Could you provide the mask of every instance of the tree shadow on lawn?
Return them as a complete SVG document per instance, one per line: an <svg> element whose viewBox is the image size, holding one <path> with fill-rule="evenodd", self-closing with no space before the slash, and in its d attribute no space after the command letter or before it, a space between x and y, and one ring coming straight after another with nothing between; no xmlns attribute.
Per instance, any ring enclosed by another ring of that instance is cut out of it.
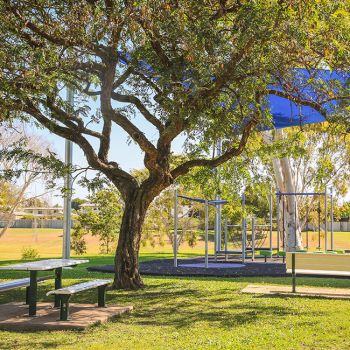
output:
<svg viewBox="0 0 350 350"><path fill-rule="evenodd" d="M142 275L147 284L147 279L166 280L196 281L219 282L228 282L237 285L239 289L241 289L248 284L262 284L283 285L292 286L292 277L266 276L258 276L254 277L250 276L227 277L205 276L195 276L191 277L187 276L156 276ZM297 280L297 286L321 287L344 288L350 288L350 278L327 278L321 276L319 277L299 277Z"/></svg>
<svg viewBox="0 0 350 350"><path fill-rule="evenodd" d="M133 312L117 318L115 322L122 323L126 325L155 326L161 327L168 326L180 329L189 327L202 322L210 324L210 326L227 330L232 330L243 325L251 325L261 322L268 322L283 317L293 316L298 325L302 322L309 322L299 320L299 316L313 317L322 315L326 313L314 307L307 308L307 300L302 308L284 296L274 295L255 295L238 293L241 288L230 289L230 284L226 287L218 285L218 289L212 286L207 290L205 284L193 283L189 289L183 281L178 281L179 285L172 281L159 283L149 284L145 289L137 291L122 291L108 290L107 295L107 304L128 305L133 305L135 308ZM97 291L91 290L72 297L72 303L95 303L97 298ZM16 290L5 299L4 295L0 297L0 302L8 302L8 299L24 300L24 291ZM45 297L45 292L50 289L45 284L45 288L40 288L39 299L52 302L54 300ZM47 346L53 347L63 345L58 340L51 343L47 342ZM299 301L310 298L298 297ZM44 347L40 341L40 346Z"/></svg>
<svg viewBox="0 0 350 350"><path fill-rule="evenodd" d="M116 300L122 303L130 302L136 307L131 315L122 318L119 322L137 324L145 326L172 326L178 328L182 328L189 327L195 323L206 322L221 328L230 329L241 326L245 324L251 324L263 320L273 319L276 317L284 317L292 315L297 318L300 314L312 316L316 314L311 310L306 310L299 311L294 304L288 305L282 301L279 306L272 298L272 303L260 302L250 295L241 295L226 289L220 289L216 291L212 291L187 289L179 289L171 291L159 290L144 290L142 294L138 292L131 295L124 292L123 295L116 295ZM224 298L222 295L223 292L227 294Z"/></svg>

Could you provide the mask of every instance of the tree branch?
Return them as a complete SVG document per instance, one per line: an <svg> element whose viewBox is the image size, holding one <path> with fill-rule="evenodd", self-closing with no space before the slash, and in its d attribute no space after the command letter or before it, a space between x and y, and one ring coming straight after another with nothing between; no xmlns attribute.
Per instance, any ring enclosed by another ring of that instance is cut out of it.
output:
<svg viewBox="0 0 350 350"><path fill-rule="evenodd" d="M115 69L115 63L110 62L106 62L106 68L103 77L102 81L101 96L101 110L103 117L108 119L114 122L125 130L128 134L139 146L151 159L155 158L157 154L157 151L155 147L147 138L142 131L137 128L130 120L121 113L113 109L111 103L111 99L113 92L113 88Z"/></svg>
<svg viewBox="0 0 350 350"><path fill-rule="evenodd" d="M243 151L250 135L257 122L254 118L248 122L248 123L244 128L239 144L237 147L230 148L224 153L220 156L213 159L198 159L190 160L180 165L176 168L170 171L174 181L179 176L187 174L192 168L201 166L204 167L210 167L214 168L222 164L232 158L232 157L240 155Z"/></svg>
<svg viewBox="0 0 350 350"><path fill-rule="evenodd" d="M295 103L300 104L304 106L308 106L311 107L317 111L323 116L327 119L327 113L325 109L323 108L321 104L310 100L304 99L295 95L286 92L270 89L269 88L268 93L269 94L270 94L285 98Z"/></svg>
<svg viewBox="0 0 350 350"><path fill-rule="evenodd" d="M130 95L123 95L116 92L112 92L111 97L115 100L119 102L128 103L135 105L135 106L145 118L148 121L160 131L164 130L164 126L163 125L155 116L151 114L148 110L136 96Z"/></svg>

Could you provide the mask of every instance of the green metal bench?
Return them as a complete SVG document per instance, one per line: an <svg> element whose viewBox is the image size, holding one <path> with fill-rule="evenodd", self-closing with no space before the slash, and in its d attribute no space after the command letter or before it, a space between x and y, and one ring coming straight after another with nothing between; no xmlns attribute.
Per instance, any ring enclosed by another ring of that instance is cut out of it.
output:
<svg viewBox="0 0 350 350"><path fill-rule="evenodd" d="M8 291L11 290L19 288L26 287L26 304L29 304L29 294L30 278L23 278L21 279L13 280L2 282L0 282L0 292ZM37 283L42 282L51 278L53 278L50 276L45 276L37 278Z"/></svg>
<svg viewBox="0 0 350 350"><path fill-rule="evenodd" d="M112 283L112 280L94 280L92 281L86 282L55 290L48 292L47 296L51 295L55 295L59 296L60 300L60 320L65 321L69 320L69 301L71 296L77 293L85 291L91 289L98 289L98 307L106 307L105 298L105 292L108 284Z"/></svg>
<svg viewBox="0 0 350 350"><path fill-rule="evenodd" d="M267 262L267 257L272 258L272 252L268 250L260 250L259 253L259 255L264 257L265 262Z"/></svg>

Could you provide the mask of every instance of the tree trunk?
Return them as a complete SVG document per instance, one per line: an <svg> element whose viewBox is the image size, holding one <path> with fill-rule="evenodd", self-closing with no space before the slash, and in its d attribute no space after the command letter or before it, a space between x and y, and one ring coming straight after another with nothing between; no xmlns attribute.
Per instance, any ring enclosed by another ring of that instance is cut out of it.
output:
<svg viewBox="0 0 350 350"><path fill-rule="evenodd" d="M281 198L284 203L284 215L282 215L282 204L279 209L281 221L284 216L285 239L285 247L287 251L295 251L303 248L302 242L301 225L299 218L296 196L288 195ZM297 192L296 186L294 182L292 171L289 158L285 157L280 159L275 158L272 161L276 184L279 191L286 193L290 193ZM264 141L269 144L272 142L271 135L264 132ZM276 138L283 138L283 130L276 130Z"/></svg>
<svg viewBox="0 0 350 350"><path fill-rule="evenodd" d="M142 191L139 190L132 193L125 201L125 207L122 220L115 259L115 275L113 287L119 289L125 289L134 290L142 288L144 285L139 272L138 258L142 227L147 209L149 205L149 201L145 197Z"/></svg>
<svg viewBox="0 0 350 350"><path fill-rule="evenodd" d="M303 248L302 243L301 227L299 218L297 200L297 196L289 195L285 197L285 218L286 240L286 245L287 251L293 251L298 250ZM287 193L296 192L296 187L293 180L290 162L288 158L284 157L285 158L280 159L281 168L284 180L285 190Z"/></svg>

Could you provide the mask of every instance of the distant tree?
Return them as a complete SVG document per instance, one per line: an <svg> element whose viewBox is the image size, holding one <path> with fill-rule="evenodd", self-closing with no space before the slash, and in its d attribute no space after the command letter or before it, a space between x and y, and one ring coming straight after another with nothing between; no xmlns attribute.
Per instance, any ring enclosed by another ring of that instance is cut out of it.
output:
<svg viewBox="0 0 350 350"><path fill-rule="evenodd" d="M72 236L72 249L76 251L79 254L86 252L86 244L84 238L85 234L90 234L94 236L98 236L100 241L101 252L109 254L117 237L120 227L123 204L119 194L115 189L104 189L96 193L89 197L90 203L94 206L78 210L75 224Z"/></svg>
<svg viewBox="0 0 350 350"><path fill-rule="evenodd" d="M79 210L81 206L81 204L86 203L86 200L85 199L75 198L73 199L72 200L71 205L72 209L77 210Z"/></svg>
<svg viewBox="0 0 350 350"><path fill-rule="evenodd" d="M169 241L174 246L174 189L169 189L162 192L151 204L146 216L143 230L142 241L144 245L148 242L153 246L157 245L156 237L158 237L158 243L161 245L165 244L165 239ZM203 223L199 218L203 212L203 205L193 202L179 199L178 227L177 246L179 248L182 242L187 242L190 247L194 247L196 244L199 237L200 231L203 227ZM187 195L193 195L194 191L190 191L190 189L186 187L186 193L183 189L183 193ZM198 197L202 197L199 193Z"/></svg>
<svg viewBox="0 0 350 350"><path fill-rule="evenodd" d="M12 196L7 196L7 200L3 200L2 212L3 211L4 226L0 231L0 239L11 225L13 216L18 207L22 205L31 206L45 206L41 198L45 193L32 197L28 197L27 193L31 186L37 181L44 183L48 182L50 178L50 173L49 169L43 169L35 158L27 158L21 159L8 157L8 154L12 149L22 145L23 152L35 152L45 158L50 152L51 145L39 135L27 133L23 127L19 123L11 128L10 125L0 125L0 186L4 189L12 188Z"/></svg>

